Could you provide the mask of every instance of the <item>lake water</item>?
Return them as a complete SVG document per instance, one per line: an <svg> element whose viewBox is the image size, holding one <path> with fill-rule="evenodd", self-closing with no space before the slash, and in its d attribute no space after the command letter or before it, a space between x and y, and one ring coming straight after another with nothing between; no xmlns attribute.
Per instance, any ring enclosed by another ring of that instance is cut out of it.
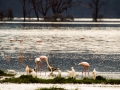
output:
<svg viewBox="0 0 120 90"><path fill-rule="evenodd" d="M72 65L78 73L82 71L82 67L77 65L80 62L85 61L90 63L90 70L91 72L94 68L99 72L111 74L111 73L117 75L117 77L120 77L120 29L120 22L97 22L99 23L91 22L77 22L79 21L73 22L29 22L15 21L11 22L7 21L9 22L0 22L0 69L4 70L9 69L15 69L13 70L24 72L25 70L25 66L28 65L32 68L35 68L35 64L34 59L40 55L44 55L48 56L48 58L50 65L54 67L59 68L64 72L67 70L71 70ZM17 58L21 55L25 55L23 61L21 61ZM19 41L16 41L20 39L24 41L20 43ZM14 39L14 41L10 43L10 39ZM42 42L37 42L38 40L42 40Z"/></svg>

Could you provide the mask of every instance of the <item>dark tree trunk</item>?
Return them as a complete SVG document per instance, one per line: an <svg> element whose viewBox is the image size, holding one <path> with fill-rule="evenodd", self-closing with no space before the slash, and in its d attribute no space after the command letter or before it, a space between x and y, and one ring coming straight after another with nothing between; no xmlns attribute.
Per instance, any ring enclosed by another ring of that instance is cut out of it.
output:
<svg viewBox="0 0 120 90"><path fill-rule="evenodd" d="M99 0L96 1L95 10L95 16L94 19L96 23L97 21L99 8L98 7Z"/></svg>
<svg viewBox="0 0 120 90"><path fill-rule="evenodd" d="M39 21L39 16L35 3L37 2L35 0L31 0L32 2L32 3L34 10L35 14L37 18L37 21Z"/></svg>

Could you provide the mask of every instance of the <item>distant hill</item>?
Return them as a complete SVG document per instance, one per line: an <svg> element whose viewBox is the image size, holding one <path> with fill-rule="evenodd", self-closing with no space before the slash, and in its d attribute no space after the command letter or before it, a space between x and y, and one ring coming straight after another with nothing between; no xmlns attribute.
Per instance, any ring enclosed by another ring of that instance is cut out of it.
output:
<svg viewBox="0 0 120 90"><path fill-rule="evenodd" d="M100 10L100 14L101 14L106 18L120 18L120 8L119 10L120 6L120 0L109 0L109 2L103 6ZM0 10L6 10L10 8L14 11L13 12L14 17L20 17L24 16L22 14L22 8L21 4L19 0L0 0ZM82 6L78 6L80 7L75 7L71 8L66 12L64 12L64 14L69 15L71 15L75 17L82 18L90 18L92 13L92 9L89 9ZM83 4L86 4L92 0L83 0Z"/></svg>

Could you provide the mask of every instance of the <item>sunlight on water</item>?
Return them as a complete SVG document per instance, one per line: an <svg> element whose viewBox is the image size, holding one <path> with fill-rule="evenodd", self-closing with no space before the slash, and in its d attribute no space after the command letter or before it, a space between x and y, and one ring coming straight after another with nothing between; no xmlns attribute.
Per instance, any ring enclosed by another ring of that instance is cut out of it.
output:
<svg viewBox="0 0 120 90"><path fill-rule="evenodd" d="M11 51L16 53L17 51L21 49L24 52L34 51L35 52L47 52L53 50L64 52L70 52L87 53L93 53L102 54L104 53L109 54L120 53L120 46L119 48L120 42L120 31L116 30L74 30L76 29L68 30L55 30L57 29L49 30L37 30L33 29L31 30L0 30L0 37L1 42L0 46L3 47L4 47L5 52L9 52L10 53ZM23 39L22 46L19 41L15 41L11 43L10 40L10 39L14 39L15 40L19 39ZM36 41L38 40L41 39L42 41L43 42L39 43ZM14 45L11 45L12 44Z"/></svg>
<svg viewBox="0 0 120 90"><path fill-rule="evenodd" d="M49 62L52 66L61 68L61 70L65 71L66 69L70 69L72 65L73 66L75 67L76 71L81 71L82 67L78 66L78 63L82 61L86 61L90 63L91 66L90 71L92 71L95 67L97 71L102 72L119 72L120 62L120 45L120 39L119 22L116 22L116 24L108 23L107 24L100 22L100 24L90 23L90 22L86 24L86 22L82 23L82 22L77 23L71 22L73 24L64 24L63 22L61 25L59 21L59 24L44 24L36 23L38 24L33 23L21 24L12 23L12 24L8 23L4 23L0 24L1 29L0 30L0 62L2 65L0 64L0 67L5 70L9 68L18 70L23 71L25 70L25 66L28 65L32 68L34 68L35 64L33 60L40 55L45 55L49 57ZM23 54L25 56L24 60L19 62L18 63L19 59L18 57ZM19 41L22 40L24 41ZM41 40L40 42L38 41Z"/></svg>

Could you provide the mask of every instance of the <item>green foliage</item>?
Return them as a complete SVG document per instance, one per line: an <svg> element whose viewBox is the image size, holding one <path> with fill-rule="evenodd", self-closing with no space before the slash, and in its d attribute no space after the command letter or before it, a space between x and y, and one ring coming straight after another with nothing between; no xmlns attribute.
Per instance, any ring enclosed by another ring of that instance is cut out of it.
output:
<svg viewBox="0 0 120 90"><path fill-rule="evenodd" d="M120 84L120 80L116 79L109 79L109 81L108 79L106 84Z"/></svg>
<svg viewBox="0 0 120 90"><path fill-rule="evenodd" d="M4 75L5 74L1 69L0 71L0 75Z"/></svg>
<svg viewBox="0 0 120 90"><path fill-rule="evenodd" d="M82 84L120 84L120 80L112 79L107 79L101 76L97 76L96 80L89 78L78 79L68 78L67 79L62 77L56 77L53 79L44 79L35 77L35 78L31 75L21 75L20 77L16 78L6 78L5 80L1 80L0 82L2 83L6 82L17 83L47 83L45 84L54 83L52 84L60 83L58 84L68 83L79 84L77 83Z"/></svg>
<svg viewBox="0 0 120 90"><path fill-rule="evenodd" d="M107 79L101 76L97 76L96 79L97 80L105 80Z"/></svg>
<svg viewBox="0 0 120 90"><path fill-rule="evenodd" d="M66 90L63 88L59 88L55 87L52 87L48 88L40 88L35 90Z"/></svg>

